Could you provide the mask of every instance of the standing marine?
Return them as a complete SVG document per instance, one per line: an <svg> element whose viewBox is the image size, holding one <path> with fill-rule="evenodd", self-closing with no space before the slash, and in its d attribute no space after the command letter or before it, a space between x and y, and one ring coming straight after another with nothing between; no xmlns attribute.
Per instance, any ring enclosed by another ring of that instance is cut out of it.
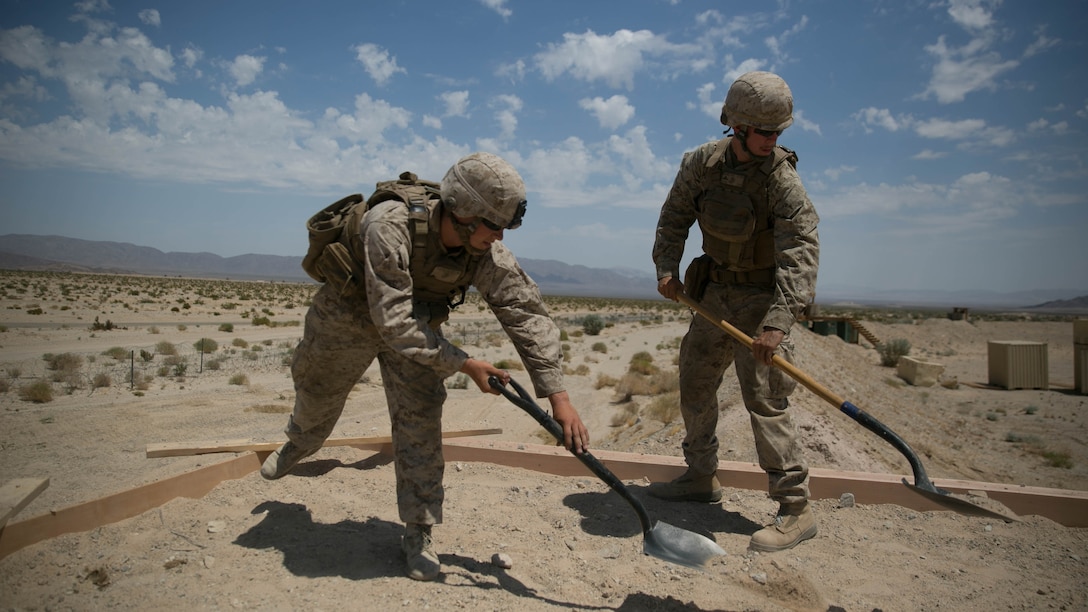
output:
<svg viewBox="0 0 1088 612"><path fill-rule="evenodd" d="M722 488L717 476L719 442L716 434L719 407L717 393L728 365L734 363L745 407L749 413L759 464L768 476L769 496L780 504L774 522L753 534L749 547L761 551L786 550L816 535L816 522L809 502L808 469L787 399L798 384L778 368L770 367L775 353L792 362L791 327L814 295L818 264L818 216L795 169L797 154L777 144L778 136L793 123L793 96L785 81L771 72L749 72L736 79L727 93L720 118L728 136L687 152L659 216L653 253L660 295L673 300L682 292L754 339L751 351L704 317L694 316L680 347L679 365L681 410L686 429L682 449L688 469L672 482L651 484L649 493L665 500L713 502L721 500ZM692 261L681 283L679 269L690 227L697 222L701 233L703 254Z"/></svg>

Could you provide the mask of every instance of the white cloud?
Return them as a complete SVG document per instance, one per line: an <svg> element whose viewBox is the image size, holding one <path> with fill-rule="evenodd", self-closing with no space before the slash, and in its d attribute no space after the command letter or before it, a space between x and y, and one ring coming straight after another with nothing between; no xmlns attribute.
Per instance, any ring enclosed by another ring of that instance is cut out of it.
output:
<svg viewBox="0 0 1088 612"><path fill-rule="evenodd" d="M377 45L370 43L363 43L353 48L356 53L356 58L363 66L368 75L380 86L385 84L397 73L408 73L405 69L398 66L395 57L391 57L388 52Z"/></svg>
<svg viewBox="0 0 1088 612"><path fill-rule="evenodd" d="M940 152L927 149L925 149L911 157L911 159L920 160L934 160L943 158L949 155L945 152Z"/></svg>
<svg viewBox="0 0 1088 612"><path fill-rule="evenodd" d="M607 99L601 97L585 98L579 101L580 107L588 111L594 115L601 126L608 129L615 129L627 123L635 115L635 109L629 102L627 97L622 95L614 95Z"/></svg>
<svg viewBox="0 0 1088 612"><path fill-rule="evenodd" d="M622 29L610 35L599 35L589 29L583 34L565 33L563 43L549 43L545 51L535 55L536 66L546 80L552 81L569 72L573 78L589 82L603 81L611 87L633 90L635 76L645 68L648 62L656 58L687 57L697 55L699 50L695 45L675 45L648 30L633 31Z"/></svg>
<svg viewBox="0 0 1088 612"><path fill-rule="evenodd" d="M1061 43L1061 39L1051 38L1046 35L1046 25L1040 25L1035 30L1036 38L1025 50L1023 54L1024 58L1032 57L1056 46Z"/></svg>
<svg viewBox="0 0 1088 612"><path fill-rule="evenodd" d="M426 126L438 130L442 129L442 123L441 119L432 115L426 114L422 117L422 123Z"/></svg>
<svg viewBox="0 0 1088 612"><path fill-rule="evenodd" d="M445 108L443 117L469 117L467 110L469 99L469 92L464 90L459 91L451 91L443 92L439 97Z"/></svg>
<svg viewBox="0 0 1088 612"><path fill-rule="evenodd" d="M824 170L823 174L831 179L836 181L843 175L849 173L857 172L857 166L849 166L841 165L837 167Z"/></svg>
<svg viewBox="0 0 1088 612"><path fill-rule="evenodd" d="M909 116L894 117L889 109L882 108L868 107L855 112L852 116L857 121L862 124L863 128L867 133L872 132L872 127L879 127L891 132L895 132L906 128L912 120Z"/></svg>
<svg viewBox="0 0 1088 612"><path fill-rule="evenodd" d="M161 27L161 18L158 10L154 9L144 9L139 11L138 16L139 20L143 23L155 27Z"/></svg>
<svg viewBox="0 0 1088 612"><path fill-rule="evenodd" d="M365 93L360 93L355 100L355 113L346 116L333 109L327 109L325 118L335 124L339 135L354 142L380 141L384 131L392 127L407 128L412 114L405 109L396 107L383 100L375 100Z"/></svg>
<svg viewBox="0 0 1088 612"><path fill-rule="evenodd" d="M248 55L239 55L229 64L229 72L234 79L237 86L244 87L252 84L263 70L264 64L267 58Z"/></svg>
<svg viewBox="0 0 1088 612"><path fill-rule="evenodd" d="M802 129L802 130L822 135L822 134L819 124L807 119L802 110L795 109L793 113L794 120L794 124Z"/></svg>
<svg viewBox="0 0 1088 612"><path fill-rule="evenodd" d="M180 55L181 58L186 67L190 68L194 68L197 63L203 58L203 52L201 49L191 46L184 48Z"/></svg>
<svg viewBox="0 0 1088 612"><path fill-rule="evenodd" d="M993 17L990 8L1001 4L1001 0L950 0L949 4L948 13L956 23L967 29L978 30L990 27L993 23Z"/></svg>
<svg viewBox="0 0 1088 612"><path fill-rule="evenodd" d="M489 9L494 11L505 19L508 19L514 12L506 6L508 0L479 0L481 4L482 4Z"/></svg>
<svg viewBox="0 0 1088 612"><path fill-rule="evenodd" d="M495 117L500 127L500 139L512 139L517 129L518 121L517 114L523 109L523 102L519 97L512 95L500 95L493 98L490 103L490 107L496 109Z"/></svg>
<svg viewBox="0 0 1088 612"><path fill-rule="evenodd" d="M495 72L496 76L509 79L513 82L519 82L523 80L526 72L526 64L522 59L511 63L504 63L499 65Z"/></svg>

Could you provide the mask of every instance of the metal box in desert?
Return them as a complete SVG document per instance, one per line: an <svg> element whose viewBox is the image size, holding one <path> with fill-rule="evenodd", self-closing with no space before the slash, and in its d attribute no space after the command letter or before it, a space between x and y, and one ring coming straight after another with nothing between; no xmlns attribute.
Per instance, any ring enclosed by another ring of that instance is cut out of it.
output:
<svg viewBox="0 0 1088 612"><path fill-rule="evenodd" d="M1049 388L1047 344L1027 341L988 341L988 360L989 384L1010 389L1045 389Z"/></svg>

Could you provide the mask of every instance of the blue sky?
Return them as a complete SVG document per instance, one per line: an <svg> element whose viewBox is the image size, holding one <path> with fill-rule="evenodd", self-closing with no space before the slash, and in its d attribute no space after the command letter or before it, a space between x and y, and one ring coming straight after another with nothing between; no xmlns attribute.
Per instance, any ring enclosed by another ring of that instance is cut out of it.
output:
<svg viewBox="0 0 1088 612"><path fill-rule="evenodd" d="M523 173L530 195L525 224L504 240L520 256L596 267L653 270L650 254L657 215L685 150L721 136L720 107L731 80L747 70L774 70L792 86L796 122L779 140L800 155L799 172L822 218L819 292L906 289L1018 291L1044 289L1088 290L1088 68L1088 6L1079 1L926 0L730 2L686 0L603 2L480 0L354 2L253 0L169 2L0 0L0 231L128 242L169 251L301 255L305 250L304 222L317 208L408 169L436 181L456 158L478 149L501 154Z"/></svg>

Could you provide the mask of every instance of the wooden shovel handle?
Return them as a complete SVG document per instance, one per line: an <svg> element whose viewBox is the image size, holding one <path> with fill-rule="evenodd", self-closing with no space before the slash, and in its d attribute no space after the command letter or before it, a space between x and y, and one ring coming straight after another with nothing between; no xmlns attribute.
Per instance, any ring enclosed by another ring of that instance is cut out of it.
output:
<svg viewBox="0 0 1088 612"><path fill-rule="evenodd" d="M788 361L779 355L774 355L772 363L817 395L830 403L837 408L841 408L845 402L845 400L817 382ZM677 299L717 326L751 350L754 340L746 334L728 322L717 317L707 309L683 293L677 293Z"/></svg>

